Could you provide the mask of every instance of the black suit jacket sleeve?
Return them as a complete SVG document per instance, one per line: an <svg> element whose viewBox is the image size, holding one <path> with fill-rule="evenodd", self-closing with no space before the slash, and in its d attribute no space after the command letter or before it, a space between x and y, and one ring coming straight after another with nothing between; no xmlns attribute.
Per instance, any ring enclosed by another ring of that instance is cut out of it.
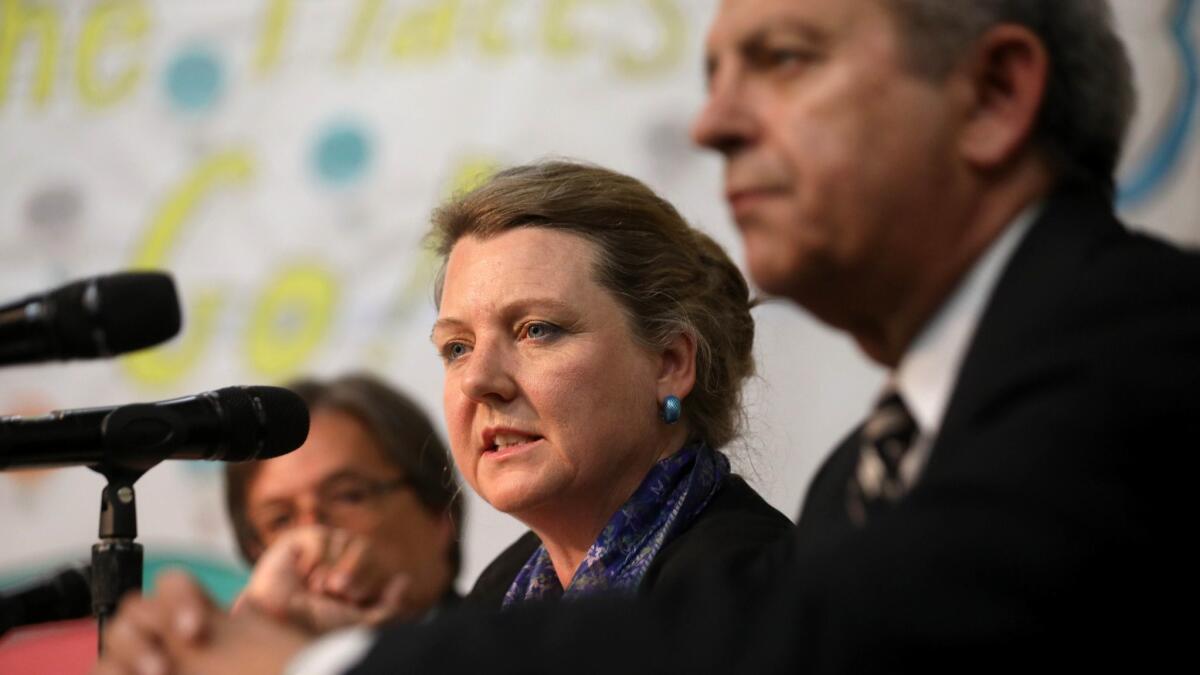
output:
<svg viewBox="0 0 1200 675"><path fill-rule="evenodd" d="M498 615L465 614L426 627L393 627L381 633L373 651L356 672L472 672L502 673L601 672L891 672L950 667L962 670L1043 670L1055 660L1079 669L1087 661L1110 665L1119 657L1152 658L1170 648L1163 608L1192 597L1194 582L1182 570L1180 547L1195 508L1185 501L1200 432L1200 263L1195 256L1123 230L1103 202L1083 194L1063 194L1052 200L1016 252L998 282L964 361L945 420L919 484L894 510L855 530L844 521L844 489L855 444L851 436L826 462L809 491L797 532L741 571L728 571L723 580L634 603L576 603L528 608Z"/></svg>

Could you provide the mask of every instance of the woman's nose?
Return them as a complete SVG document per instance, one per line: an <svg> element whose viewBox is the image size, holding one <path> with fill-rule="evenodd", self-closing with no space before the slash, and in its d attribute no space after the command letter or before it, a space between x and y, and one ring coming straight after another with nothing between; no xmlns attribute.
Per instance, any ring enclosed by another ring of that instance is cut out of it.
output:
<svg viewBox="0 0 1200 675"><path fill-rule="evenodd" d="M466 371L461 381L462 392L475 402L486 403L511 400L516 395L516 384L512 373L511 356L499 345L480 341L474 347L468 358L466 365Z"/></svg>

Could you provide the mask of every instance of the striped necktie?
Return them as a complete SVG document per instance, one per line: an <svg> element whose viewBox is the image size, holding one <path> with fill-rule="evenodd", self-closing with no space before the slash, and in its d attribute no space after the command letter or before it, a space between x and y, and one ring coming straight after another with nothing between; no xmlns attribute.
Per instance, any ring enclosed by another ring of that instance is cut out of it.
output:
<svg viewBox="0 0 1200 675"><path fill-rule="evenodd" d="M902 460L916 438L917 426L897 391L888 390L881 397L859 433L859 456L856 468L847 485L847 510L851 521L858 526L864 525L871 514L896 502L905 495L908 489L900 470Z"/></svg>

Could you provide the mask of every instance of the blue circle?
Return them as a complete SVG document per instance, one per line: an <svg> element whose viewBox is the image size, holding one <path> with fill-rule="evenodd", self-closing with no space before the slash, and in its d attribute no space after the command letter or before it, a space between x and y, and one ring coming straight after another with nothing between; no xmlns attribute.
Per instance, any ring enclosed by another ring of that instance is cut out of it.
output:
<svg viewBox="0 0 1200 675"><path fill-rule="evenodd" d="M368 167L371 157L371 147L365 132L355 124L340 124L330 128L321 135L315 147L314 161L318 176L328 184L343 185L361 177Z"/></svg>
<svg viewBox="0 0 1200 675"><path fill-rule="evenodd" d="M224 81L223 69L217 57L206 48L192 48L177 55L169 64L166 71L166 85L169 98L176 107L188 111L203 111L212 107L219 99L222 92Z"/></svg>

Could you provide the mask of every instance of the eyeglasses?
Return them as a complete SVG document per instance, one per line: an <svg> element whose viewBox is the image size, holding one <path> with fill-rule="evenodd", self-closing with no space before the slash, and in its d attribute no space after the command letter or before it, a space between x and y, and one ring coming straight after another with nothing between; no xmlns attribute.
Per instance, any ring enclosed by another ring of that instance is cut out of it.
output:
<svg viewBox="0 0 1200 675"><path fill-rule="evenodd" d="M379 480L357 475L339 475L326 480L313 491L312 510L315 521L322 524L340 526L377 516L380 512L383 497L411 484L409 479L401 477L384 480ZM291 498L272 501L248 513L249 520L257 532L267 541L300 524L303 509L300 503L300 494Z"/></svg>

